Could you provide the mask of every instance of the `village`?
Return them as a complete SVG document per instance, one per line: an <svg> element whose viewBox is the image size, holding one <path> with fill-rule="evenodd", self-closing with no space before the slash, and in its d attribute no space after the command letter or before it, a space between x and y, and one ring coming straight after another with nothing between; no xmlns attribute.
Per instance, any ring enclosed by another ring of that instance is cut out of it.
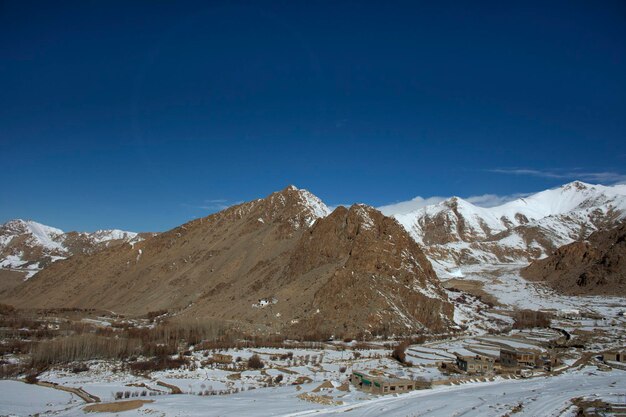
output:
<svg viewBox="0 0 626 417"><path fill-rule="evenodd" d="M97 360L67 367L53 366L38 375L30 389L43 390L41 397L45 402L45 408L55 415L72 415L73 410L83 407L106 412L119 411L131 401L140 410L156 410L182 398L212 397L204 400L223 404L243 398L256 398L257 392L280 392L283 399L291 399L290 410L308 410L312 407L334 407L367 403L378 397L410 398L411 393L437 391L454 388L469 389L487 384L501 385L507 381L557 380L561 377L593 370L601 375L614 376L623 388L626 384L626 325L621 307L616 306L601 310L605 316L569 309L550 312L549 326L533 328L531 324L537 321L537 312L519 311L516 316L521 325L504 332L479 332L475 334L442 335L431 340L328 340L324 342L284 341L280 346L266 347L241 344L231 348L193 346L172 359L176 366L144 370L137 364ZM28 414L42 405L31 399L25 400L17 415ZM5 394L24 385L25 380L0 382ZM89 322L101 326L110 325L111 318L100 317ZM5 363L20 359L5 355ZM50 401L50 396L60 395L62 400Z"/></svg>
<svg viewBox="0 0 626 417"><path fill-rule="evenodd" d="M507 304L489 306L477 295L448 289L448 295L455 304L455 320L459 328L453 333L422 335L411 338L372 337L368 339L338 338L317 341L242 339L219 343L193 342L180 345L169 355L113 358L51 364L35 375L24 374L0 380L0 404L12 404L10 409L0 409L0 415L72 416L89 410L111 415L143 416L147 414L205 416L207 404L214 415L224 415L243 408L250 416L340 413L360 415L358 410L371 408L374 415L383 413L377 404L396 404L395 414L445 416L462 412L468 415L505 415L524 410L521 415L551 415L544 410L553 407L555 416L601 401L606 409L621 410L626 400L621 394L626 393L626 321L622 299L607 297L576 298L556 295L535 286L528 286L512 274L498 292L508 294ZM80 329L87 341L92 333L111 335L150 334L159 329L154 325L168 316L160 311L145 319L132 319L100 312L59 312L45 318L41 332L53 335L66 329ZM0 369L5 373L31 360L26 347L12 351L7 345ZM24 335L29 333L18 318L16 329L4 329L5 344L23 345ZM451 391L469 395L463 402L446 402L446 393ZM59 346L55 354L63 356L76 347ZM552 388L555 400L548 401L539 393ZM271 411L257 408L258 401L271 403ZM422 401L433 405L426 414L420 414ZM47 348L39 352L45 362L50 360ZM181 406L186 414L176 414ZM478 397L491 399L476 402Z"/></svg>

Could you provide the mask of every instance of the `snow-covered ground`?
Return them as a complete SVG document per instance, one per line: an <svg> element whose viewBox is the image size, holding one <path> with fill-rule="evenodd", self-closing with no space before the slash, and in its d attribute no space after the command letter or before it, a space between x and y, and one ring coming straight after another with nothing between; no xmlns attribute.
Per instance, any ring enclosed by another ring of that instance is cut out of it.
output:
<svg viewBox="0 0 626 417"><path fill-rule="evenodd" d="M525 280L520 275L520 270L528 264L499 264L495 265L471 265L460 267L465 280L477 281L481 283L484 291L492 295L507 308L539 310L578 310L584 313L597 313L606 317L615 317L617 313L626 309L626 305L623 297L593 296L572 296L562 295L543 285ZM435 269L442 282L456 278L457 274L457 269L452 274L439 264L433 263Z"/></svg>
<svg viewBox="0 0 626 417"><path fill-rule="evenodd" d="M427 390L416 391L405 394L386 396L368 395L352 389L349 393L335 389L318 392L312 390L319 384L306 384L300 388L292 385L251 390L230 395L216 396L202 396L187 394L149 397L154 402L143 405L140 409L117 413L101 413L101 415L143 416L147 415L170 416L224 416L228 415L247 416L324 416L331 415L354 416L473 416L501 416L516 410L518 416L569 416L573 410L571 399L581 397L624 403L626 394L626 371L600 371L591 365L582 369L575 369L557 376L510 380L497 378L493 381L468 383L460 385L440 386ZM42 416L72 416L83 415L83 404L79 404L70 394L13 381L0 381L0 415L26 415L38 413ZM304 392L315 398L325 395L342 404L338 405L321 405L302 398Z"/></svg>
<svg viewBox="0 0 626 417"><path fill-rule="evenodd" d="M145 376L135 375L124 369L121 362L91 361L88 371L75 373L68 369L52 369L40 375L39 380L81 389L100 398L103 403L137 400L148 400L139 409L100 415L140 416L151 415L164 416L273 416L338 415L441 416L502 416L515 409L520 416L559 416L574 415L571 399L584 396L595 398L622 398L626 393L626 371L598 369L593 361L588 366L567 368L562 374L554 376L539 376L528 379L510 379L506 376L472 377L458 383L458 375L447 375L438 367L438 363L454 361L455 354L472 355L478 352L497 356L502 346L537 347L539 343L553 341L561 335L556 330L514 330L505 335L469 335L409 346L406 353L413 366L405 367L390 357L391 350L380 341L355 351L355 343L330 342L317 348L246 348L192 352L190 368L159 371ZM84 402L72 394L16 381L0 381L0 415L84 416ZM365 371L376 370L390 376L447 383L430 389L393 396L379 396L363 393L350 386L348 391L337 389L345 382L353 369ZM266 365L261 371L236 367L257 353ZM203 362L217 354L231 355L232 363L218 367ZM561 359L568 366L572 366L582 355L581 350L569 349ZM562 319L561 323L576 329L578 325L593 328L595 321ZM625 330L622 323L610 340L621 340ZM165 383L179 388L183 394L173 395L168 387L159 383ZM315 390L326 381L330 382L335 388Z"/></svg>
<svg viewBox="0 0 626 417"><path fill-rule="evenodd" d="M78 414L80 407L85 403L76 396L66 392L38 386L26 384L22 382L6 380L0 380L0 415L5 416L27 416L39 413L42 415L54 415L60 412L69 412L71 413L62 415L74 415Z"/></svg>
<svg viewBox="0 0 626 417"><path fill-rule="evenodd" d="M620 371L600 372L592 368L588 368L558 376L516 380L500 380L456 386L446 386L431 390L417 391L401 395L382 397L357 403L350 403L340 407L324 408L289 414L293 416L315 415L320 416L334 415L351 416L429 416L433 417L464 416L501 416L512 412L516 407L518 416L564 416L572 408L571 399L578 397L605 398L615 397L623 402L626 395L626 372Z"/></svg>

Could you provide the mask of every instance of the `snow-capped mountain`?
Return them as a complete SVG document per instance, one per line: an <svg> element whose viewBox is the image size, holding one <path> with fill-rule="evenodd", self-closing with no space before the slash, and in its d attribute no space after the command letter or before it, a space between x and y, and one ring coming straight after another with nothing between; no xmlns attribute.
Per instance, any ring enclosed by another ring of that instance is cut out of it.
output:
<svg viewBox="0 0 626 417"><path fill-rule="evenodd" d="M26 277L30 277L51 263L78 253L92 253L108 246L125 242L134 242L144 239L136 233L119 230L99 230L93 233L81 232L67 232L29 220L15 219L0 226L0 269L26 273Z"/></svg>
<svg viewBox="0 0 626 417"><path fill-rule="evenodd" d="M494 207L486 208L477 206L455 196L438 204L427 206L409 213L385 213L394 216L424 248L431 261L452 269L463 264L527 262L550 255L556 248L576 240L583 239L593 232L613 225L626 217L626 185L605 186L588 184L576 181L557 188L547 190Z"/></svg>

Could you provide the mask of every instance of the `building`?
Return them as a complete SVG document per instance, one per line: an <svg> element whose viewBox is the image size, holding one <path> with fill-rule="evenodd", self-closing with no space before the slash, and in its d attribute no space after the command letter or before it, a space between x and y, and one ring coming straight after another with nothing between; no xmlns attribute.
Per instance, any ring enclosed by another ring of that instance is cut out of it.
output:
<svg viewBox="0 0 626 417"><path fill-rule="evenodd" d="M581 315L580 310L576 309L562 309L557 312L557 314L559 318L572 319L581 319Z"/></svg>
<svg viewBox="0 0 626 417"><path fill-rule="evenodd" d="M353 371L350 378L350 382L360 390L377 394L384 394L408 392L417 389L418 382L409 379L391 378L369 375L363 372L357 371Z"/></svg>
<svg viewBox="0 0 626 417"><path fill-rule="evenodd" d="M500 351L500 362L503 367L535 367L537 359L538 353L532 350L527 350L517 349L509 348L511 349L502 348Z"/></svg>
<svg viewBox="0 0 626 417"><path fill-rule="evenodd" d="M618 362L626 363L626 349L621 349L623 350L616 350L605 352L603 355L603 360L605 361Z"/></svg>
<svg viewBox="0 0 626 417"><path fill-rule="evenodd" d="M536 366L542 368L547 371L551 371L563 363L558 359L558 357L548 354L538 357L536 362Z"/></svg>
<svg viewBox="0 0 626 417"><path fill-rule="evenodd" d="M230 364L234 361L231 355L215 353L216 354L213 354L211 359L213 363L222 364Z"/></svg>
<svg viewBox="0 0 626 417"><path fill-rule="evenodd" d="M469 374L484 374L493 372L494 359L487 356L481 355L467 356L456 354L456 364L459 369Z"/></svg>

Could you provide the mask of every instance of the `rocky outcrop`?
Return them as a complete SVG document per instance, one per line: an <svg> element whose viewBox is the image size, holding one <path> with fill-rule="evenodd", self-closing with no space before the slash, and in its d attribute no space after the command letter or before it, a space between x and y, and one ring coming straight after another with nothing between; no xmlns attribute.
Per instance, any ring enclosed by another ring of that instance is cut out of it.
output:
<svg viewBox="0 0 626 417"><path fill-rule="evenodd" d="M291 258L286 272L288 276L302 276L313 275L322 276L325 284L316 291L313 298L313 307L321 312L325 329L334 334L356 333L363 330L378 334L391 334L414 333L425 329L444 330L451 324L453 309L440 285L431 265L415 242L395 220L370 207L362 205L354 205L349 208L339 207L328 217L319 221L299 242Z"/></svg>
<svg viewBox="0 0 626 417"><path fill-rule="evenodd" d="M558 249L549 257L535 261L522 271L522 275L528 280L544 282L559 292L576 295L603 295L626 296L626 222L615 228L592 233L587 240L574 242Z"/></svg>

